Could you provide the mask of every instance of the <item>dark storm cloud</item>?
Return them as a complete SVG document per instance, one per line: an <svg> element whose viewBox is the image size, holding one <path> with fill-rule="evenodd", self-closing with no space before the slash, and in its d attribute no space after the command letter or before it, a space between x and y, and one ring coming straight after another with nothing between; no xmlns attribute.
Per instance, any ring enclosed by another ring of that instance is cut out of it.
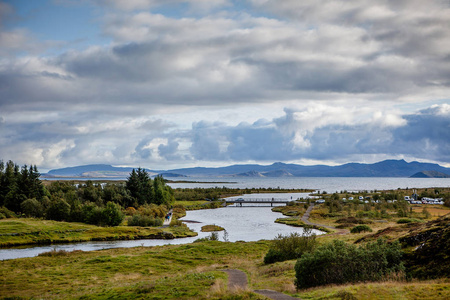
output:
<svg viewBox="0 0 450 300"><path fill-rule="evenodd" d="M394 137L399 147L395 147L396 151L403 152L405 147L413 155L420 157L424 157L446 162L450 161L450 107L448 106L436 106L423 110L416 114L404 116L408 123L407 126L400 127L394 131Z"/></svg>

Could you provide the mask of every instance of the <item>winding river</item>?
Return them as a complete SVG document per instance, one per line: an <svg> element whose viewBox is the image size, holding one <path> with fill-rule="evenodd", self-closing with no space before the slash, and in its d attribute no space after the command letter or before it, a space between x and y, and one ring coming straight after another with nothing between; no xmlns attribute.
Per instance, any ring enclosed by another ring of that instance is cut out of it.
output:
<svg viewBox="0 0 450 300"><path fill-rule="evenodd" d="M41 253L56 250L75 251L73 250L92 251L113 248L127 248L141 246L157 246L173 244L182 244L191 243L199 238L210 236L210 233L205 233L200 231L202 226L215 224L224 228L227 232L225 237L223 232L219 232L219 240L223 241L226 239L231 242L240 241L255 241L265 239L272 239L279 234L285 235L294 232L303 232L303 228L293 227L273 222L278 218L283 216L279 213L272 212L270 206L243 205L243 207L231 206L225 208L191 211L188 211L186 216L182 220L193 230L198 232L198 236L194 237L169 240L160 240L150 239L123 241L101 241L65 244L60 244L44 246L22 248L4 249L0 249L0 260L12 259L36 256ZM252 198L276 198L295 199L308 196L304 193L289 193L287 194L265 194L259 195L257 194L241 196L245 199ZM315 232L319 234L320 230Z"/></svg>

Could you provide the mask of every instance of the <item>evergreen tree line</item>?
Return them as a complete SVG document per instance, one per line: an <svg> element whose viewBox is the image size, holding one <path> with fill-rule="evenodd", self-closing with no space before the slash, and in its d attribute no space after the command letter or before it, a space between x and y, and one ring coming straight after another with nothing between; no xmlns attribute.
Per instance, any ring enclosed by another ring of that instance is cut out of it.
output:
<svg viewBox="0 0 450 300"><path fill-rule="evenodd" d="M172 189L166 185L162 177L157 177L152 180L146 171L140 168L132 171L125 184L94 184L91 180L79 185L69 181L54 181L45 187L40 179L36 166L29 167L25 165L21 168L10 160L5 164L0 160L0 206L19 215L62 221L81 222L105 226L117 226L124 220L123 208L137 208L150 205L161 205L170 206L174 200ZM0 218L5 216L0 209Z"/></svg>
<svg viewBox="0 0 450 300"><path fill-rule="evenodd" d="M42 200L46 193L44 188L39 178L40 174L37 170L37 166L29 166L25 165L21 168L12 161L8 161L5 165L4 161L0 161L0 206L5 206L10 210L16 212L20 212L21 210L20 204L27 199L33 199Z"/></svg>

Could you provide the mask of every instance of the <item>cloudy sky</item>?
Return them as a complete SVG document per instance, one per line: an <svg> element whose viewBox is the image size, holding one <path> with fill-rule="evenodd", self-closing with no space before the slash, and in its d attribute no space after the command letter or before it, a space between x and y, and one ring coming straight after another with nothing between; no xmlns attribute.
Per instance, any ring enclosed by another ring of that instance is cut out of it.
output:
<svg viewBox="0 0 450 300"><path fill-rule="evenodd" d="M40 170L95 163L163 169L197 166L220 166L238 163L259 163L340 164L350 162L370 163L386 159L416 160L450 166L450 0L379 0L302 0L125 0L0 0L0 158L22 164L36 164Z"/></svg>

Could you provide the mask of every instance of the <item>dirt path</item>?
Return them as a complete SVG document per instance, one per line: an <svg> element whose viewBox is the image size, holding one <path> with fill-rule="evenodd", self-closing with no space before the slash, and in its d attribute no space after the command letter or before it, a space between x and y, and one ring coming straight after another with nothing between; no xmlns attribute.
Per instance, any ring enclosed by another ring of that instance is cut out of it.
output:
<svg viewBox="0 0 450 300"><path fill-rule="evenodd" d="M172 220L172 217L173 211L171 208L169 212L168 211L169 218L167 219L168 218L164 218L163 226L161 227L168 227L170 224Z"/></svg>
<svg viewBox="0 0 450 300"><path fill-rule="evenodd" d="M222 270L228 274L228 289L231 290L242 289L246 289L248 281L246 273L242 271L233 269L227 270ZM255 290L254 292L264 296L270 299L277 300L290 300L299 299L284 294L276 291L264 289L262 290Z"/></svg>
<svg viewBox="0 0 450 300"><path fill-rule="evenodd" d="M330 229L337 231L328 235L343 235L348 234L351 232L349 230L345 229L339 229L335 227L327 225L319 224L310 222L309 220L310 214L314 207L314 203L311 203L310 205L302 217L301 220L305 223L309 225L313 225Z"/></svg>

